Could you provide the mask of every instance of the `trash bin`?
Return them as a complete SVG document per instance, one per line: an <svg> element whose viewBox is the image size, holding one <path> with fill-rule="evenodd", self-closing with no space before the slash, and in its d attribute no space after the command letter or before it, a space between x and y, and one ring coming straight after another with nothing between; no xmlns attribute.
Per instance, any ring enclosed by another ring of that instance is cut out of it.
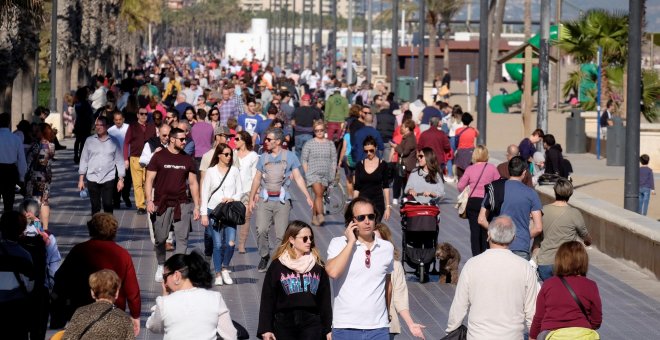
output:
<svg viewBox="0 0 660 340"><path fill-rule="evenodd" d="M395 95L398 99L402 101L406 101L410 102L415 100L417 96L417 78L413 77L399 77L397 80L397 86Z"/></svg>
<svg viewBox="0 0 660 340"><path fill-rule="evenodd" d="M614 124L607 127L606 154L607 160L606 162L607 166L624 166L625 162L625 158L626 132L621 119L618 117L613 117Z"/></svg>
<svg viewBox="0 0 660 340"><path fill-rule="evenodd" d="M577 112L573 112L571 117L566 117L566 153L584 153L587 151L586 140L587 140L585 130L585 119L581 117L579 109Z"/></svg>

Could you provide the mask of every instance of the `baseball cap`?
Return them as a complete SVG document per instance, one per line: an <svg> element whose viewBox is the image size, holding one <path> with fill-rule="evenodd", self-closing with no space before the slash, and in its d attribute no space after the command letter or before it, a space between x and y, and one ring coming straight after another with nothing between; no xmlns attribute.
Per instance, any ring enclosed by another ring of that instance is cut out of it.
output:
<svg viewBox="0 0 660 340"><path fill-rule="evenodd" d="M229 128L225 126L219 126L215 128L214 132L214 136L217 135L234 136L234 134L232 134Z"/></svg>
<svg viewBox="0 0 660 340"><path fill-rule="evenodd" d="M305 101L309 101L311 100L311 96L308 94L306 94L302 96L301 99L301 100Z"/></svg>

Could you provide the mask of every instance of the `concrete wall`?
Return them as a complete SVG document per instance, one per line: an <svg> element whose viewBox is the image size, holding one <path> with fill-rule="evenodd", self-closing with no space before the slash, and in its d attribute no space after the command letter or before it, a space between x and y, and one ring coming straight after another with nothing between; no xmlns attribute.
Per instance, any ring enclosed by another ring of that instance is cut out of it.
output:
<svg viewBox="0 0 660 340"><path fill-rule="evenodd" d="M579 193L575 192L569 203L574 207L581 211L588 229L593 238L593 245L602 252L614 258L622 259L632 262L657 279L660 279L660 222L618 207L608 202ZM544 204L554 201L554 192L552 186L538 186L536 189Z"/></svg>

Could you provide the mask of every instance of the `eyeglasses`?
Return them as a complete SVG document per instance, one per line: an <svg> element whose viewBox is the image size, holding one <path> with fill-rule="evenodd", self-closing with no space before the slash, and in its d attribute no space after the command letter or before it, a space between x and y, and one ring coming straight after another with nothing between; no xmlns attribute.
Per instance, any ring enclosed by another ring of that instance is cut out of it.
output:
<svg viewBox="0 0 660 340"><path fill-rule="evenodd" d="M314 236L303 236L301 237L304 243L307 243L308 241L312 243L314 242ZM300 237L295 237L298 238Z"/></svg>
<svg viewBox="0 0 660 340"><path fill-rule="evenodd" d="M425 155L421 154L416 157L421 160L422 158L423 160L424 156Z"/></svg>
<svg viewBox="0 0 660 340"><path fill-rule="evenodd" d="M373 213L370 214L367 214L355 216L355 220L358 222L362 222L366 220L368 217L369 221L375 221L375 214Z"/></svg>
<svg viewBox="0 0 660 340"><path fill-rule="evenodd" d="M226 157L230 157L231 155L231 153L222 153L220 154Z"/></svg>
<svg viewBox="0 0 660 340"><path fill-rule="evenodd" d="M366 256L365 261L365 266L368 268L370 268L371 260L371 252L370 250L366 250L365 252Z"/></svg>
<svg viewBox="0 0 660 340"><path fill-rule="evenodd" d="M375 153L375 149L363 149L364 152L368 154Z"/></svg>

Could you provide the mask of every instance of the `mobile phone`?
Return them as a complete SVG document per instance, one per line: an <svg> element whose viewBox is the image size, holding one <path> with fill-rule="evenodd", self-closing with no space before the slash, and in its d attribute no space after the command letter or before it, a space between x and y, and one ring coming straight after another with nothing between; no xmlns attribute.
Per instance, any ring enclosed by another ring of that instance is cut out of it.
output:
<svg viewBox="0 0 660 340"><path fill-rule="evenodd" d="M354 234L357 238L359 233L359 232L357 228L356 227L353 231Z"/></svg>

